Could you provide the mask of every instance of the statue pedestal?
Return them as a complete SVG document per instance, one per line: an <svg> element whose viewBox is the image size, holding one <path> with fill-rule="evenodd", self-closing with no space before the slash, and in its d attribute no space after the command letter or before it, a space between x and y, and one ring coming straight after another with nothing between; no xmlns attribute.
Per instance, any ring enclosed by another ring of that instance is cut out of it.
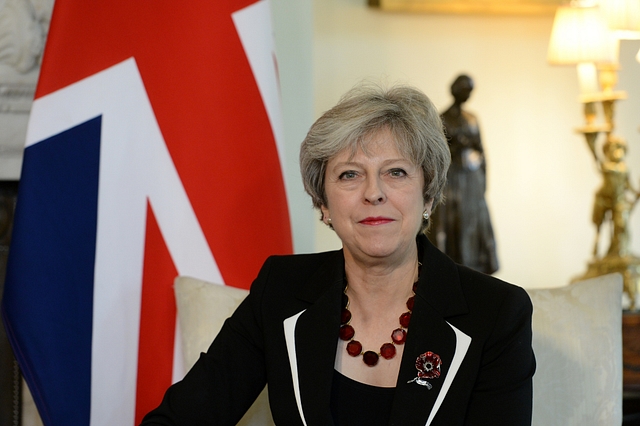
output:
<svg viewBox="0 0 640 426"><path fill-rule="evenodd" d="M640 289L640 258L630 255L626 256L607 256L589 262L587 272L578 279L586 279L612 273L620 273L623 277L624 291L628 296L630 300L630 305L628 309L631 311L637 311L639 307L636 302L637 296Z"/></svg>
<svg viewBox="0 0 640 426"><path fill-rule="evenodd" d="M633 312L625 311L622 316L623 370L623 424L627 424L624 420L629 419L629 425L634 424L640 416L640 312Z"/></svg>

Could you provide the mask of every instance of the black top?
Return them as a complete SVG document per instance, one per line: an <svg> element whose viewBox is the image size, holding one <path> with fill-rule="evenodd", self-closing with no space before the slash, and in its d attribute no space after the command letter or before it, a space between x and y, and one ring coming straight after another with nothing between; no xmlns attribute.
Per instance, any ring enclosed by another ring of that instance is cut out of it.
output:
<svg viewBox="0 0 640 426"><path fill-rule="evenodd" d="M395 393L395 387L391 388L371 386L351 379L334 370L331 394L331 412L335 426L353 425L386 426L389 422L392 404Z"/></svg>

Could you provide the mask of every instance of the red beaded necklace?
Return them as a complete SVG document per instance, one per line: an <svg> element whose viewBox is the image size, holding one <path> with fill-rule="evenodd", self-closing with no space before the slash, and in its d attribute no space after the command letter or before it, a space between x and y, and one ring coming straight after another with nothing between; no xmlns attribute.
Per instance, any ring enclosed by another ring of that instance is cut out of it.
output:
<svg viewBox="0 0 640 426"><path fill-rule="evenodd" d="M379 353L369 350L363 353L361 342L354 340L355 330L350 324L352 316L349 310L349 299L346 293L348 288L348 282L344 289L341 317L341 324L339 332L340 339L344 341L348 341L346 348L347 353L352 357L356 357L362 354L364 363L371 367L375 366L378 362L380 356L388 360L393 358L396 354L396 350L395 345L400 345L405 343L407 333L407 329L409 325L414 304L417 282L414 282L412 289L413 295L405 302L408 310L399 317L400 327L394 330L391 334L392 342L384 343L380 348Z"/></svg>

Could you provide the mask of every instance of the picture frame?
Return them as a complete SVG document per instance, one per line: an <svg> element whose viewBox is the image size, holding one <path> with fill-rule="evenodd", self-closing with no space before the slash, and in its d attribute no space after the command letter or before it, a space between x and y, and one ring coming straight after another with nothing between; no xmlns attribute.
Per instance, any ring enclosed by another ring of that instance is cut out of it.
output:
<svg viewBox="0 0 640 426"><path fill-rule="evenodd" d="M381 11L396 12L429 13L452 14L475 14L498 15L553 15L558 7L565 2L562 0L368 0L368 5Z"/></svg>

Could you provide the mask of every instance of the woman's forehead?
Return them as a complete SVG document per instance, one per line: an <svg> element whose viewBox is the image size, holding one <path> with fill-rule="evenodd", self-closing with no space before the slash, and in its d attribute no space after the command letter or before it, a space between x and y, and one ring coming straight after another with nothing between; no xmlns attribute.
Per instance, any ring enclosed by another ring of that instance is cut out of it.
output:
<svg viewBox="0 0 640 426"><path fill-rule="evenodd" d="M369 157L378 154L381 150L388 151L388 153L411 162L415 164L415 160L411 157L409 146L400 139L388 128L384 127L375 131L370 132L355 140L348 144L349 145L333 157L346 157L347 162L351 160L360 152Z"/></svg>

